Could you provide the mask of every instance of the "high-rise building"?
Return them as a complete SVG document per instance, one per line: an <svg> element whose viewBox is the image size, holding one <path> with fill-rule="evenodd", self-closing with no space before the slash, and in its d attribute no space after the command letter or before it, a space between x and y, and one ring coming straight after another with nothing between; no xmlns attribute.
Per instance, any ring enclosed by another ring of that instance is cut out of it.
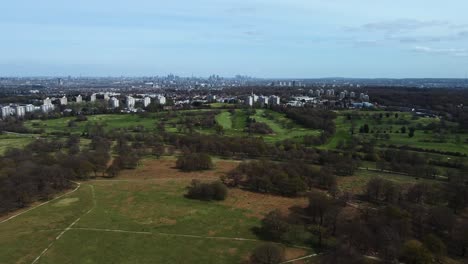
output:
<svg viewBox="0 0 468 264"><path fill-rule="evenodd" d="M67 97L65 96L63 96L63 97L59 99L60 105L67 105L68 103Z"/></svg>
<svg viewBox="0 0 468 264"><path fill-rule="evenodd" d="M43 113L46 113L51 111L54 110L54 105L52 104L43 104L45 105L41 105L40 108Z"/></svg>
<svg viewBox="0 0 468 264"><path fill-rule="evenodd" d="M149 97L144 97L143 102L144 107L146 107L151 104L151 98Z"/></svg>
<svg viewBox="0 0 468 264"><path fill-rule="evenodd" d="M26 107L24 106L19 106L19 105L14 107L16 117L20 118L25 116L26 112Z"/></svg>
<svg viewBox="0 0 468 264"><path fill-rule="evenodd" d="M253 106L254 102L254 97L252 96L248 96L245 101L245 104L249 106Z"/></svg>
<svg viewBox="0 0 468 264"><path fill-rule="evenodd" d="M96 100L96 95L94 92L90 97L90 102L95 102Z"/></svg>
<svg viewBox="0 0 468 264"><path fill-rule="evenodd" d="M135 98L134 98L131 96L127 96L126 99L126 107L129 109L134 109L135 105Z"/></svg>
<svg viewBox="0 0 468 264"><path fill-rule="evenodd" d="M9 118L7 117L11 116L11 107L9 106L4 106L2 107L1 108L1 118L4 119Z"/></svg>
<svg viewBox="0 0 468 264"><path fill-rule="evenodd" d="M346 93L344 92L340 92L339 96L339 100L340 98L341 100L345 99L346 95Z"/></svg>
<svg viewBox="0 0 468 264"><path fill-rule="evenodd" d="M26 108L26 112L30 113L28 112L34 112L35 108L34 105L30 104L28 104L24 107Z"/></svg>
<svg viewBox="0 0 468 264"><path fill-rule="evenodd" d="M279 105L280 103L280 97L278 96L273 95L269 97L269 104L274 105Z"/></svg>
<svg viewBox="0 0 468 264"><path fill-rule="evenodd" d="M117 98L113 97L112 96L109 100L110 107L113 108L118 108L119 106L119 100Z"/></svg>
<svg viewBox="0 0 468 264"><path fill-rule="evenodd" d="M157 104L164 105L166 104L166 98L163 96L161 95L159 95L157 96L156 97L155 101Z"/></svg>
<svg viewBox="0 0 468 264"><path fill-rule="evenodd" d="M82 97L83 96L80 95L76 96L75 100L77 104L78 103L82 103Z"/></svg>
<svg viewBox="0 0 468 264"><path fill-rule="evenodd" d="M260 96L258 99L258 103L262 104L263 105L267 105L269 102L269 98L265 96Z"/></svg>
<svg viewBox="0 0 468 264"><path fill-rule="evenodd" d="M216 102L217 98L217 96L215 95L211 95L211 94L207 96L207 101L210 102Z"/></svg>
<svg viewBox="0 0 468 264"><path fill-rule="evenodd" d="M48 97L47 98L43 100L43 105L51 105L52 104L52 100Z"/></svg>

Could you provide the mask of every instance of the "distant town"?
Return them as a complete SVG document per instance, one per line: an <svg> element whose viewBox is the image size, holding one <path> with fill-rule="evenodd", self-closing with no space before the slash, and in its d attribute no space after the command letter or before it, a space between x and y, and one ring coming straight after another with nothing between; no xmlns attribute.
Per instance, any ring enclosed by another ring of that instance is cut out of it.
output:
<svg viewBox="0 0 468 264"><path fill-rule="evenodd" d="M1 103L1 118L6 119L11 117L24 118L31 113L43 113L60 112L64 114L73 112L74 106L85 104L98 104L110 111L126 113L143 112L152 104L163 109L182 108L195 104L223 103L228 104L241 104L251 107L262 107L280 105L292 107L303 107L307 105L315 107L356 108L370 108L374 107L368 94L352 90L355 89L361 91L361 85L349 82L340 82L316 83L299 80L274 80L266 81L249 77L239 76L232 78L224 78L214 75L206 79L198 78L183 78L172 75L159 78L71 78L1 78L1 88L5 93L17 95L12 98L22 98L22 96L32 96L25 102L12 101ZM297 92L292 96L284 97L274 94L257 94L256 88L296 88ZM252 87L248 93L231 92L237 87Z"/></svg>

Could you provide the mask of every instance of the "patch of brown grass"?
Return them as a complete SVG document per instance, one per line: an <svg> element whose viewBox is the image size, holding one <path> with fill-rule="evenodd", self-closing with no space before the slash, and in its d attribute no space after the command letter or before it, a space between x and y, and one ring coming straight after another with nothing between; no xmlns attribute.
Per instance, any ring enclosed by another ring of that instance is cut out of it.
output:
<svg viewBox="0 0 468 264"><path fill-rule="evenodd" d="M278 209L285 213L288 213L290 207L297 206L303 207L307 206L308 202L307 197L298 197L294 198L284 197L267 194L256 193L236 188L237 189L230 189L228 197L223 203L228 206L236 208L245 209L251 211L253 215L248 215L261 218L266 214L274 209Z"/></svg>
<svg viewBox="0 0 468 264"><path fill-rule="evenodd" d="M295 248L285 248L285 258L286 260L290 260L302 257L306 255L307 255L307 251L303 249ZM293 263L299 264L304 263L306 263L302 260L298 261L296 261Z"/></svg>
<svg viewBox="0 0 468 264"><path fill-rule="evenodd" d="M176 164L176 159L162 159L158 160L145 160L141 166L134 170L124 170L116 179L135 180L171 179L206 179L213 180L218 179L237 166L240 163L236 161L229 161L221 160L215 161L215 168L211 170L192 172L183 172L175 168Z"/></svg>

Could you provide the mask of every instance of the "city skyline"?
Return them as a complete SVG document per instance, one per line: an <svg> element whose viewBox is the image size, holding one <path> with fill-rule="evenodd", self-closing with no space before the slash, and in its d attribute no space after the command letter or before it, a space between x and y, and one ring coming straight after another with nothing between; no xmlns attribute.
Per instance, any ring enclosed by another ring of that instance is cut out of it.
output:
<svg viewBox="0 0 468 264"><path fill-rule="evenodd" d="M351 78L465 78L468 70L468 19L464 14L468 4L462 1L414 1L410 3L401 1L325 1L321 0L309 1L223 1L205 0L194 3L186 1L176 1L160 3L153 1L81 1L73 6L59 1L18 1L5 3L5 11L0 20L0 27L6 40L0 43L0 76L152 76L172 73L182 76L210 76L213 72L222 76L247 75L262 78L322 78L336 76Z"/></svg>

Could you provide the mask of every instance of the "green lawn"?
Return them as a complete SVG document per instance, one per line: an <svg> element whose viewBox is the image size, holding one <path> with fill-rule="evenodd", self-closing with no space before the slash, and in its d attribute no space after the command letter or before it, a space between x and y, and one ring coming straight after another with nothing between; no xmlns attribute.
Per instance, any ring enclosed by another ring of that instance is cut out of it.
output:
<svg viewBox="0 0 468 264"><path fill-rule="evenodd" d="M0 155L4 153L7 149L12 148L22 148L24 147L35 139L34 135L23 135L3 134L5 135L0 135Z"/></svg>
<svg viewBox="0 0 468 264"><path fill-rule="evenodd" d="M228 130L232 129L233 123L232 125L231 113L226 111L225 111L220 114L216 116L216 122L220 125L226 130Z"/></svg>
<svg viewBox="0 0 468 264"><path fill-rule="evenodd" d="M251 117L254 118L257 122L261 122L265 123L273 130L274 134L272 135L267 135L263 136L266 141L277 141L281 140L290 139L301 140L305 136L309 135L318 136L320 131L305 128L295 123L287 118L282 114L270 110L262 109L257 109L255 115ZM274 118L269 118L265 117L264 113L267 113Z"/></svg>
<svg viewBox="0 0 468 264"><path fill-rule="evenodd" d="M383 135L387 134L391 137L388 139L377 139L378 145L385 145L408 146L431 150L458 152L468 154L468 145L462 143L468 138L468 134L447 134L442 136L445 140L444 142L437 142L441 137L440 135L431 131L423 131L420 127L433 123L439 123L442 121L436 118L420 117L414 118L411 113L398 113L398 119L393 115L386 117L385 112L379 111L339 111L338 117L335 121L336 125L336 133L329 142L320 147L330 149L335 148L340 141L346 140L351 138L351 130L354 124L354 135L370 139L374 138L378 134ZM369 124L369 133L359 133L359 128L366 124ZM409 127L415 127L416 129L414 137L408 137ZM371 117L383 113L383 119L375 119ZM354 121L348 120L348 114L360 116L352 119ZM448 128L456 125L449 122L445 122ZM406 127L406 133L401 133L400 130L402 126Z"/></svg>
<svg viewBox="0 0 468 264"><path fill-rule="evenodd" d="M25 122L26 127L33 129L43 128L46 133L61 132L80 133L84 131L87 124L90 123L97 123L105 125L108 130L120 128L126 128L136 126L142 126L149 129L155 128L155 123L159 120L156 114L151 114L150 117L141 117L135 114L116 114L112 115L106 114L108 115L101 115L87 116L89 121L76 122L74 127L69 127L68 125L69 121L74 120L74 117L67 117L56 119L51 119L43 121L41 120L34 120Z"/></svg>
<svg viewBox="0 0 468 264"><path fill-rule="evenodd" d="M338 177L338 185L340 190L349 192L354 193L362 193L364 190L366 185L369 180L375 177L380 177L397 183L404 184L413 184L419 182L425 182L433 184L441 184L441 182L434 180L417 178L409 176L402 175L382 172L366 170L357 170L354 176L344 177ZM370 165L369 168L373 168Z"/></svg>

